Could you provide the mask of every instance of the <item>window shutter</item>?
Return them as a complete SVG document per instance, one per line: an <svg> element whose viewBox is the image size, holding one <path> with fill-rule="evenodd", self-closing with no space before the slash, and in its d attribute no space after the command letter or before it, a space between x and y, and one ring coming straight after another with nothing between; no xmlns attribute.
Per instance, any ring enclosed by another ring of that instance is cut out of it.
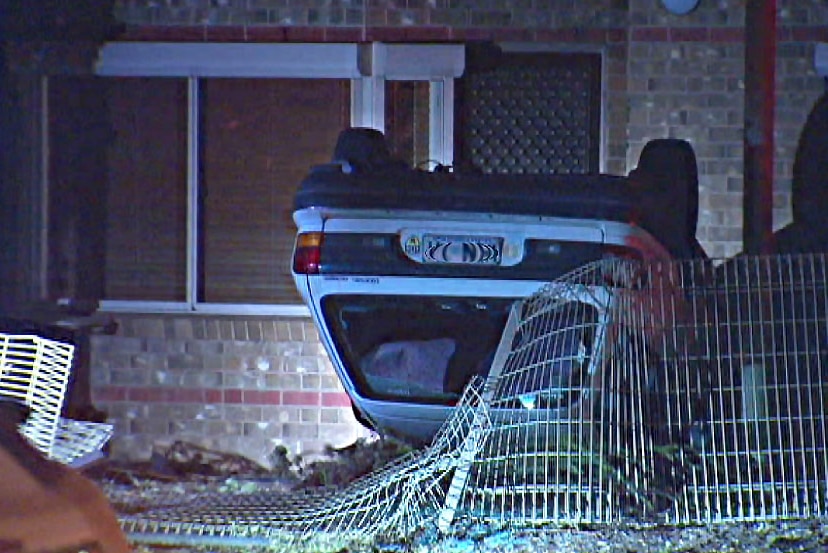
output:
<svg viewBox="0 0 828 553"><path fill-rule="evenodd" d="M301 303L290 273L292 249L296 230L292 220L292 203L296 188L312 165L329 162L338 133L349 122L349 81L326 79L207 79L202 81L201 95L201 155L202 217L201 221L202 247L199 271L203 285L198 301L213 303L254 303L287 304Z"/></svg>
<svg viewBox="0 0 828 553"><path fill-rule="evenodd" d="M109 111L114 136L108 155L109 173L107 199L105 281L105 299L116 300L184 301L186 293L186 241L187 201L186 190L187 150L187 85L184 79L162 78L109 78Z"/></svg>

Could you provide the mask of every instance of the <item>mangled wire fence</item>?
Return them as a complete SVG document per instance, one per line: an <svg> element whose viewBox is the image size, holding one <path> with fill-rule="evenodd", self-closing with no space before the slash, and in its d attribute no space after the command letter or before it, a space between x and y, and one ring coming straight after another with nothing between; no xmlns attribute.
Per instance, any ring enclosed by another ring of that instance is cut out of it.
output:
<svg viewBox="0 0 828 553"><path fill-rule="evenodd" d="M490 405L492 425L469 468L467 482L455 512L489 521L595 523L628 520L641 522L686 523L813 516L826 513L827 485L826 407L828 403L828 346L826 273L824 256L737 258L717 267L695 262L644 265L630 262L600 262L549 286L516 307L504 337L511 341L509 354L492 371L487 385L495 389Z"/></svg>
<svg viewBox="0 0 828 553"><path fill-rule="evenodd" d="M780 257L741 257L716 265L701 261L647 264L623 260L602 260L543 287L538 293L514 305L486 380L479 389L472 384L431 448L416 453L341 490L245 498L246 506L227 504L227 498L202 497L159 506L125 517L125 527L131 533L225 537L256 535L267 541L286 534L306 540L332 534L370 537L388 533L404 534L429 523L447 531L458 519L521 525L544 523L698 523L824 516L828 510L828 444L826 440L828 397L828 274L823 254Z"/></svg>
<svg viewBox="0 0 828 553"><path fill-rule="evenodd" d="M451 424L446 424L428 449L410 453L341 489L307 489L287 494L255 493L238 495L208 493L201 496L183 496L178 493L150 498L149 508L121 518L125 530L135 539L166 543L190 542L283 545L295 548L304 543L314 545L358 541L377 535L405 535L424 525L444 502L447 477L460 462L460 452L469 449L463 445L471 428L486 429L487 420L476 420L482 413L476 387L469 386L454 412Z"/></svg>

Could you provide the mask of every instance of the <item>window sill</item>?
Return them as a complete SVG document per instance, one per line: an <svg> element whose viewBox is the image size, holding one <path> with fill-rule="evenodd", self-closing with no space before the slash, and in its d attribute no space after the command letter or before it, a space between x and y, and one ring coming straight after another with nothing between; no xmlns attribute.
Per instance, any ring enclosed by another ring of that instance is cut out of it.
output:
<svg viewBox="0 0 828 553"><path fill-rule="evenodd" d="M183 302L124 301L120 300L101 300L98 312L105 313L163 314L217 315L238 316L275 316L298 317L310 317L310 313L307 307L303 305L274 305L201 303L191 304Z"/></svg>

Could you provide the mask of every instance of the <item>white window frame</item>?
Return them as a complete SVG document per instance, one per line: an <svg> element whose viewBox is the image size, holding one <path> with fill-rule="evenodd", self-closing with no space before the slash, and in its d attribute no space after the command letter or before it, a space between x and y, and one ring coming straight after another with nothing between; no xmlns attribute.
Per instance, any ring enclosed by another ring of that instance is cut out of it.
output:
<svg viewBox="0 0 828 553"><path fill-rule="evenodd" d="M116 77L186 77L188 85L187 176L187 279L186 300L181 302L117 300L102 300L100 311L140 313L184 313L241 315L310 316L306 306L295 304L264 304L212 303L197 301L198 231L198 139L199 79L208 77L237 78L330 78L351 80L351 125L371 127L384 132L385 80L429 81L430 105L429 159L449 166L453 161L454 79L463 74L466 52L462 45L434 44L390 44L377 43L361 45L347 43L311 44L244 44L111 42L101 48L96 68L96 75Z"/></svg>

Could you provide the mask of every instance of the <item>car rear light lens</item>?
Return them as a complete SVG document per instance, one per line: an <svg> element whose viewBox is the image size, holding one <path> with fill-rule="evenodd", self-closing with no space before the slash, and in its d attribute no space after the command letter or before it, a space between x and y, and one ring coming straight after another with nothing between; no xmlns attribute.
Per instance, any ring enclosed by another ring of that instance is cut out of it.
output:
<svg viewBox="0 0 828 553"><path fill-rule="evenodd" d="M321 232L312 232L308 233L302 233L297 236L293 262L293 271L297 274L317 274L320 272L321 260L321 248L323 236Z"/></svg>

